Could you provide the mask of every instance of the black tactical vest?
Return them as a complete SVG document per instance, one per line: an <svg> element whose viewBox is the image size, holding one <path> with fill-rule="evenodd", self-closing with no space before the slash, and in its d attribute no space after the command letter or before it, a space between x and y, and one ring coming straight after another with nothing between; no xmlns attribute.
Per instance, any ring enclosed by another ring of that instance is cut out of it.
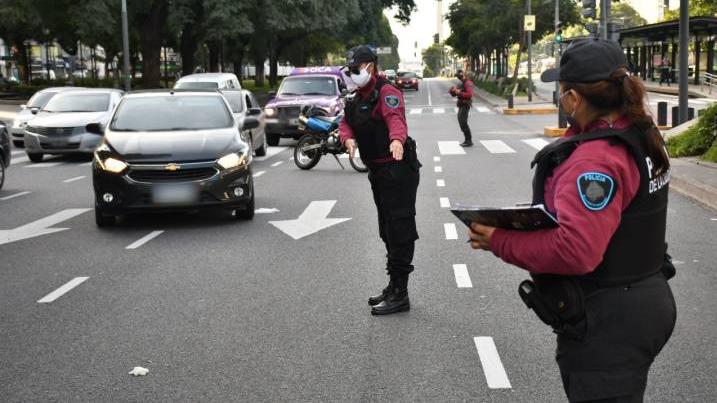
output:
<svg viewBox="0 0 717 403"><path fill-rule="evenodd" d="M358 145L361 158L366 164L376 160L391 157L390 146L389 130L382 117L376 118L373 117L373 112L379 99L380 90L385 85L393 85L385 79L379 78L374 89L368 99L362 99L358 94L346 104L344 111L346 121L353 130L355 139Z"/></svg>
<svg viewBox="0 0 717 403"><path fill-rule="evenodd" d="M669 170L657 175L646 152L647 134L635 128L622 131L610 129L581 134L559 140L546 147L537 154L531 166L537 166L533 182L533 204L540 204L544 203L544 187L545 179L552 174L553 170L570 156L580 142L609 138L611 142L621 142L627 146L636 162L640 172L640 187L632 202L622 214L619 226L610 241L602 261L593 272L585 276L580 276L581 280L593 280L599 287L606 287L627 284L655 274L663 267L666 251L665 234L670 174Z"/></svg>

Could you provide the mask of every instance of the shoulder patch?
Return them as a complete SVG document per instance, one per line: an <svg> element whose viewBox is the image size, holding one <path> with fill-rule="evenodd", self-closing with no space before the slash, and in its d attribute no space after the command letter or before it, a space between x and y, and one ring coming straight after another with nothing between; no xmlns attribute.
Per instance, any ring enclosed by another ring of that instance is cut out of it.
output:
<svg viewBox="0 0 717 403"><path fill-rule="evenodd" d="M399 106L400 102L399 98L397 96L393 95L389 95L384 98L384 100L386 105L390 108L396 108Z"/></svg>
<svg viewBox="0 0 717 403"><path fill-rule="evenodd" d="M585 172L578 177L577 182L578 192L584 206L591 211L599 211L605 208L609 204L613 197L615 192L615 181L608 175L597 172Z"/></svg>

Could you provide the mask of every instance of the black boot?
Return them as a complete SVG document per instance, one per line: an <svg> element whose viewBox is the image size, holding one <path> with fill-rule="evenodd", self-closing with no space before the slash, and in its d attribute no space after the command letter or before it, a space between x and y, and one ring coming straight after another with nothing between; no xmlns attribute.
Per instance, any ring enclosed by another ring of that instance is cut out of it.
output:
<svg viewBox="0 0 717 403"><path fill-rule="evenodd" d="M369 297L368 302L369 306L374 306L379 304L385 300L392 290L393 286L393 279L394 278L390 277L389 284L384 288L380 294L372 296Z"/></svg>
<svg viewBox="0 0 717 403"><path fill-rule="evenodd" d="M406 311L410 310L410 303L407 290L408 274L402 274L398 275L391 275L393 286L391 290L382 302L372 308L371 313L374 315L383 315Z"/></svg>

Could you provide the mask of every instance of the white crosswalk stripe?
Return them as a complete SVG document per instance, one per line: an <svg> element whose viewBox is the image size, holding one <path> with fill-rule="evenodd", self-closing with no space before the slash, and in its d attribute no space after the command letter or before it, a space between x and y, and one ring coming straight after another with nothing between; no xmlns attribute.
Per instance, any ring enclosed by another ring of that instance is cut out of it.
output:
<svg viewBox="0 0 717 403"><path fill-rule="evenodd" d="M475 108L478 112L483 113L487 113L492 114L493 112L488 108L484 106L476 106Z"/></svg>
<svg viewBox="0 0 717 403"><path fill-rule="evenodd" d="M436 114L441 114L445 113L445 109L443 108L433 108L433 113Z"/></svg>
<svg viewBox="0 0 717 403"><path fill-rule="evenodd" d="M504 142L500 140L481 140L480 142L490 153L495 154L516 153L516 151Z"/></svg>
<svg viewBox="0 0 717 403"><path fill-rule="evenodd" d="M418 108L412 108L411 110L410 108L409 114L412 115L420 114L422 113L422 109Z"/></svg>
<svg viewBox="0 0 717 403"><path fill-rule="evenodd" d="M536 150L540 150L550 143L546 140L542 138L533 138L529 139L525 139L521 141L523 142L536 149Z"/></svg>
<svg viewBox="0 0 717 403"><path fill-rule="evenodd" d="M459 145L459 141L438 141L439 151L441 155L465 155L466 153L465 149Z"/></svg>

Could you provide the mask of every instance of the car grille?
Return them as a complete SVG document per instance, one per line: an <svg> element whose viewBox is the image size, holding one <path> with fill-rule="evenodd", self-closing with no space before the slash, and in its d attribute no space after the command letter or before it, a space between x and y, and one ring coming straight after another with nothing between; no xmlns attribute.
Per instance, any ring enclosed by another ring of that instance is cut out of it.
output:
<svg viewBox="0 0 717 403"><path fill-rule="evenodd" d="M211 167L207 167L205 168L181 169L176 171L158 170L131 170L129 176L131 179L139 182L148 182L152 183L159 182L182 182L203 180L210 178L216 174L217 170Z"/></svg>
<svg viewBox="0 0 717 403"><path fill-rule="evenodd" d="M27 126L26 131L33 133L42 135L47 136L68 136L72 134L76 127L51 127L31 126Z"/></svg>
<svg viewBox="0 0 717 403"><path fill-rule="evenodd" d="M45 150L64 150L79 149L80 145L80 143L69 143L64 145L60 145L52 144L41 142L41 148Z"/></svg>
<svg viewBox="0 0 717 403"><path fill-rule="evenodd" d="M298 118L299 115L301 110L301 107L281 107L279 108L278 109L278 115L279 119L293 119Z"/></svg>

